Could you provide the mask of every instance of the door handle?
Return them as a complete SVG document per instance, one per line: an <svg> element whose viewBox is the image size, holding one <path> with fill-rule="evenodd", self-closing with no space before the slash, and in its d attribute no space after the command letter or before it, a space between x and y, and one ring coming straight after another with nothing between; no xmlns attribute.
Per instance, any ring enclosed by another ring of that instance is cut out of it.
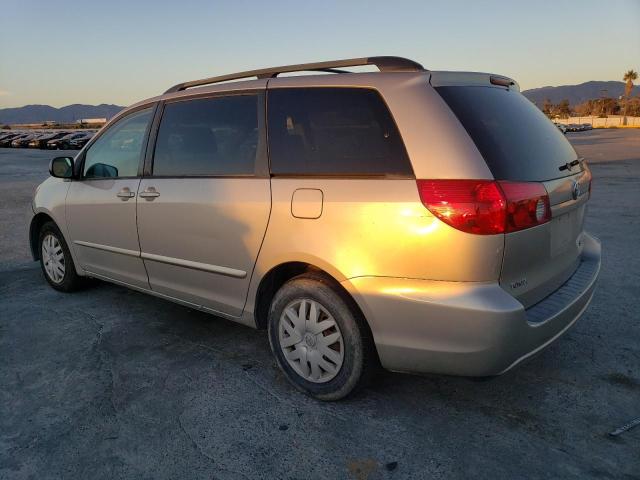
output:
<svg viewBox="0 0 640 480"><path fill-rule="evenodd" d="M124 187L117 193L117 197L121 198L124 202L130 198L135 197L135 193L128 188L129 187Z"/></svg>
<svg viewBox="0 0 640 480"><path fill-rule="evenodd" d="M139 193L139 197L144 198L148 201L151 201L156 198L160 196L160 193L156 191L155 187L147 187L145 190Z"/></svg>

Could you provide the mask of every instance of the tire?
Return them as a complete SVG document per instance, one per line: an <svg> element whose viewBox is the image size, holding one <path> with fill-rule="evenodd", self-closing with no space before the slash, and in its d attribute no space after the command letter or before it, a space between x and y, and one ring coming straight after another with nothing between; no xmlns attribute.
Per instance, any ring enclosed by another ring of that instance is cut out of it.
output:
<svg viewBox="0 0 640 480"><path fill-rule="evenodd" d="M268 319L268 333L271 349L280 368L291 383L298 389L319 400L332 401L341 399L357 391L368 383L378 368L379 363L370 330L351 299L324 277L316 274L303 274L285 283L276 294L271 304Z"/></svg>
<svg viewBox="0 0 640 480"><path fill-rule="evenodd" d="M70 292L80 289L85 283L85 279L77 274L74 263L67 244L62 234L57 226L54 222L46 222L40 229L38 246L40 254L40 263L43 274L50 286L59 291L66 292ZM56 268L57 265L62 268Z"/></svg>

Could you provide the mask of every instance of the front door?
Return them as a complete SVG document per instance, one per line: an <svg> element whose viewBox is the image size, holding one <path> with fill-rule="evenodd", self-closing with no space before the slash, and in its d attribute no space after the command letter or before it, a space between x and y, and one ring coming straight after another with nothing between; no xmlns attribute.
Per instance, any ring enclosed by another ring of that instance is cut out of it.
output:
<svg viewBox="0 0 640 480"><path fill-rule="evenodd" d="M141 257L136 225L136 197L140 180L139 169L145 150L149 127L153 114L153 107L139 110L127 115L108 128L85 152L81 179L72 182L67 196L66 213L72 246L83 269L91 273L134 286L148 288L148 279Z"/></svg>
<svg viewBox="0 0 640 480"><path fill-rule="evenodd" d="M271 199L266 153L266 139L263 119L264 105L262 91L218 97L171 101L165 105L156 140L151 176L143 178L139 188L138 211L138 229L142 255L149 277L150 286L154 291L213 309L231 316L239 316L243 310L251 276L269 219Z"/></svg>

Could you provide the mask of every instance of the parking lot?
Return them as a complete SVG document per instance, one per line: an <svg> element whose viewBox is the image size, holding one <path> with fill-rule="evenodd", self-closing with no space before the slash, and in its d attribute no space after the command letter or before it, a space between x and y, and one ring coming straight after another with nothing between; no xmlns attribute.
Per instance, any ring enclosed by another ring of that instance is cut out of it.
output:
<svg viewBox="0 0 640 480"><path fill-rule="evenodd" d="M55 129L35 130L24 129L20 130L0 130L0 148L38 148L44 150L60 150L65 149L78 150L84 146L95 134L96 130L84 129Z"/></svg>
<svg viewBox="0 0 640 480"><path fill-rule="evenodd" d="M292 389L281 374L270 354L266 332L257 331L149 296L102 282L76 294L59 294L45 283L38 264L30 260L27 238L31 196L36 185L46 177L48 161L56 153L38 150L0 149L0 478L195 478L238 479L261 478L371 478L640 478L640 426L613 437L608 433L640 416L640 254L640 129L596 130L566 135L591 165L594 178L587 228L603 241L602 276L591 307L573 329L542 353L510 373L490 380L381 373L371 387L344 402L322 404Z"/></svg>

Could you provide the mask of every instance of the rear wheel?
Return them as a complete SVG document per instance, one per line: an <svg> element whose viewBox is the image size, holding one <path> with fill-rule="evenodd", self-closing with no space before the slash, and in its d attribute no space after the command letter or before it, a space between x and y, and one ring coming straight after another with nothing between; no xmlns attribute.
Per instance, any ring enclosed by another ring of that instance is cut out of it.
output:
<svg viewBox="0 0 640 480"><path fill-rule="evenodd" d="M41 267L46 280L54 289L65 292L70 292L76 290L82 286L84 282L84 278L77 275L74 263L67 245L62 234L54 222L47 222L41 228L39 237L40 259Z"/></svg>
<svg viewBox="0 0 640 480"><path fill-rule="evenodd" d="M278 291L272 302L268 325L270 345L279 366L289 381L297 388L320 400L338 400L364 386L374 373L377 366L377 358L370 332L364 321L345 296L327 280L319 276L306 274L290 280Z"/></svg>

